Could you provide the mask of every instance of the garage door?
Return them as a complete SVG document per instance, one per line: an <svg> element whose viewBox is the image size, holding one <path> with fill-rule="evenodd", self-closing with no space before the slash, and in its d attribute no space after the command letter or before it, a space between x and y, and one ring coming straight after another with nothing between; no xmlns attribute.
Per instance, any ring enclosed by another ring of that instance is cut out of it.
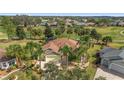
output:
<svg viewBox="0 0 124 93"><path fill-rule="evenodd" d="M51 62L49 61L53 62L56 62L60 60L60 56L56 55L47 55L46 58L46 62Z"/></svg>
<svg viewBox="0 0 124 93"><path fill-rule="evenodd" d="M120 73L124 74L124 63L111 63L109 67L109 69L111 69Z"/></svg>

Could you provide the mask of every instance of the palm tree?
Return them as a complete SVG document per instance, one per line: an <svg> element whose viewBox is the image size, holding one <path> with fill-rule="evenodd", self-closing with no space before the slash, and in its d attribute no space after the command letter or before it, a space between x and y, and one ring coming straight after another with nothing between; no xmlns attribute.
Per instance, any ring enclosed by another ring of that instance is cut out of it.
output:
<svg viewBox="0 0 124 93"><path fill-rule="evenodd" d="M35 51L36 59L38 59L39 60L43 51L41 45L39 43L35 43Z"/></svg>
<svg viewBox="0 0 124 93"><path fill-rule="evenodd" d="M17 65L18 67L22 65L22 64L21 60L24 54L23 51L23 47L22 49L21 45L16 44L14 45L10 45L6 50L8 51L6 52L7 56L13 57L17 57L16 58Z"/></svg>
<svg viewBox="0 0 124 93"><path fill-rule="evenodd" d="M90 33L91 38L92 36L92 42L94 38L97 42L97 44L100 39L101 39L102 35L97 32L96 29L92 29Z"/></svg>
<svg viewBox="0 0 124 93"><path fill-rule="evenodd" d="M8 38L9 39L11 39L13 35L15 32L15 26L12 21L11 19L12 18L8 16L4 16L3 18L2 16L1 23L6 30Z"/></svg>
<svg viewBox="0 0 124 93"><path fill-rule="evenodd" d="M26 33L25 35L24 27L20 25L16 27L16 36L21 40L25 38L26 38Z"/></svg>
<svg viewBox="0 0 124 93"><path fill-rule="evenodd" d="M42 52L42 48L40 44L35 42L31 42L33 41L29 42L28 42L25 47L25 48L27 52L30 56L31 58L35 59L39 59L40 55L41 57Z"/></svg>
<svg viewBox="0 0 124 93"><path fill-rule="evenodd" d="M30 57L33 53L33 46L34 46L33 42L28 42L25 47L25 49L30 55Z"/></svg>
<svg viewBox="0 0 124 93"><path fill-rule="evenodd" d="M91 43L91 39L89 35L83 35L85 36L81 36L79 40L80 45L82 46L83 45L87 45L89 48L92 42Z"/></svg>
<svg viewBox="0 0 124 93"><path fill-rule="evenodd" d="M95 39L97 34L97 33L96 29L92 29L90 34L93 39Z"/></svg>
<svg viewBox="0 0 124 93"><path fill-rule="evenodd" d="M91 43L92 45L91 39L89 35L83 35L85 36L81 36L79 40L80 46L80 47L76 49L77 58L82 58L80 59L84 58L87 58L87 51L90 47ZM81 59L81 61L82 61L82 60Z"/></svg>
<svg viewBox="0 0 124 93"><path fill-rule="evenodd" d="M30 25L28 28L27 26L27 30L29 33L29 37L31 40L32 36L31 34L32 30L32 27Z"/></svg>
<svg viewBox="0 0 124 93"><path fill-rule="evenodd" d="M79 26L75 25L74 26L74 32L75 34L79 34L80 28Z"/></svg>
<svg viewBox="0 0 124 93"><path fill-rule="evenodd" d="M105 36L105 38L104 36L102 40L107 46L108 42L112 42L112 40L111 36Z"/></svg>
<svg viewBox="0 0 124 93"><path fill-rule="evenodd" d="M98 44L99 41L102 37L102 35L98 33L97 32L95 39L96 39Z"/></svg>
<svg viewBox="0 0 124 93"><path fill-rule="evenodd" d="M68 58L70 51L71 53L71 48L66 45L63 47L59 49L61 50L59 50L65 58L66 60L66 64L68 68Z"/></svg>
<svg viewBox="0 0 124 93"><path fill-rule="evenodd" d="M46 69L43 73L42 79L43 78L46 80L56 80L59 72L58 66L54 65L56 64L51 63L47 63L46 65L45 63L45 69Z"/></svg>
<svg viewBox="0 0 124 93"><path fill-rule="evenodd" d="M70 36L73 32L73 28L71 27L67 27L66 32L68 34L68 38L69 40Z"/></svg>

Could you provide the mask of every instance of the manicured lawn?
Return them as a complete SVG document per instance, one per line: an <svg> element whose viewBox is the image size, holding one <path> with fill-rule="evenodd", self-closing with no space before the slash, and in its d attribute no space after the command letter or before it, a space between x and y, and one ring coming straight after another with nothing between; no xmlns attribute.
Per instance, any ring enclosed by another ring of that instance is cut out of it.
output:
<svg viewBox="0 0 124 93"><path fill-rule="evenodd" d="M75 40L79 39L79 36L74 33L72 34L62 33L64 34L60 35L60 38L64 37L69 38Z"/></svg>
<svg viewBox="0 0 124 93"><path fill-rule="evenodd" d="M0 27L0 39L8 39L6 32L6 31L1 25Z"/></svg>
<svg viewBox="0 0 124 93"><path fill-rule="evenodd" d="M114 26L111 26L111 27L85 27L85 28L92 28L93 29L93 28L96 29L97 32L101 34L103 38L104 36L111 36L113 40L114 45L117 43L117 45L120 45L121 46L121 44L120 41L123 41L122 43L124 42L124 35L121 34L121 31L124 31L124 27L114 27ZM70 34L69 36L68 34L64 33L61 35L61 37L67 37L67 38L75 39L75 40L79 38L79 36L75 34ZM123 44L122 45L123 45Z"/></svg>
<svg viewBox="0 0 124 93"><path fill-rule="evenodd" d="M97 69L94 64L94 63L96 59L94 56L99 49L100 51L100 46L99 45L95 45L94 47L89 49L88 51L89 59L88 60L90 63L86 70L87 72L87 74L89 74L91 81L94 77Z"/></svg>
<svg viewBox="0 0 124 93"><path fill-rule="evenodd" d="M108 36L108 35L112 37L113 40L124 40L124 36L123 36L119 33L124 30L124 27L118 27L114 26L116 27L112 26L110 27L87 27L90 28L95 28L96 29L98 33L102 34L102 36Z"/></svg>
<svg viewBox="0 0 124 93"><path fill-rule="evenodd" d="M4 42L0 42L0 48L5 48L9 46L9 45L18 44L23 45L21 46L26 45L27 42L31 41L38 42L40 40L12 40L10 41Z"/></svg>
<svg viewBox="0 0 124 93"><path fill-rule="evenodd" d="M110 46L114 48L119 48L123 46L124 46L124 43L118 43L112 42L114 43L109 43L109 47Z"/></svg>

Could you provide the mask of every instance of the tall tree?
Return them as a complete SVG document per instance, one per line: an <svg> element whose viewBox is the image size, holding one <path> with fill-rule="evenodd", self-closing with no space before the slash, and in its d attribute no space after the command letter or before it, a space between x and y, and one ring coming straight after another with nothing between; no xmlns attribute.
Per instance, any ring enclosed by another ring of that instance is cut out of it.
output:
<svg viewBox="0 0 124 93"><path fill-rule="evenodd" d="M44 32L44 34L47 40L52 39L53 39L53 35L54 37L52 30L48 24L46 24L45 28L46 26L46 28Z"/></svg>
<svg viewBox="0 0 124 93"><path fill-rule="evenodd" d="M2 22L2 25L6 30L8 37L8 39L11 39L15 32L15 26L12 21L11 17L7 16L3 16L5 17L2 17L1 24Z"/></svg>
<svg viewBox="0 0 124 93"><path fill-rule="evenodd" d="M93 39L95 39L97 34L97 33L96 29L92 29L90 34Z"/></svg>
<svg viewBox="0 0 124 93"><path fill-rule="evenodd" d="M27 53L29 58L35 59L39 60L37 59L40 59L42 52L42 48L40 44L35 42L28 42L25 47L26 51L26 53Z"/></svg>
<svg viewBox="0 0 124 93"><path fill-rule="evenodd" d="M42 30L38 28L39 29L34 28L32 30L31 28L30 34L32 38L33 36L33 39L41 39L42 34Z"/></svg>
<svg viewBox="0 0 124 93"><path fill-rule="evenodd" d="M79 60L80 58L82 63L82 57L83 58L84 58L86 62L86 59L88 55L87 56L87 51L90 47L92 43L91 38L89 35L84 35L83 37L82 35L78 41L80 45L80 47L75 50L76 55L77 53L77 57Z"/></svg>
<svg viewBox="0 0 124 93"><path fill-rule="evenodd" d="M79 26L75 26L74 24L74 32L77 34L79 34L80 28Z"/></svg>
<svg viewBox="0 0 124 93"><path fill-rule="evenodd" d="M72 27L67 27L67 31L66 29L67 33L68 34L72 34L73 32L73 31Z"/></svg>
<svg viewBox="0 0 124 93"><path fill-rule="evenodd" d="M8 46L6 50L7 50L6 54L8 55L6 56L15 57L16 57L16 61L18 66L21 66L22 64L21 60L24 54L23 51L23 49L20 45L16 44L14 45L10 45L9 48Z"/></svg>
<svg viewBox="0 0 124 93"><path fill-rule="evenodd" d="M16 36L21 40L25 38L26 38L26 34L25 34L23 26L20 25L16 27Z"/></svg>
<svg viewBox="0 0 124 93"><path fill-rule="evenodd" d="M66 64L68 68L68 63L69 65L68 60L69 53L70 53L72 49L66 45L63 47L59 49L61 50L59 50L62 54L64 58L66 60Z"/></svg>
<svg viewBox="0 0 124 93"><path fill-rule="evenodd" d="M86 45L87 45L89 48L91 44L91 42L92 44L91 39L89 35L85 35L80 37L79 42L81 46Z"/></svg>
<svg viewBox="0 0 124 93"><path fill-rule="evenodd" d="M29 34L28 35L29 38L32 39L32 27L30 26L26 28L28 29L27 30Z"/></svg>
<svg viewBox="0 0 124 93"><path fill-rule="evenodd" d="M58 22L59 24L59 28L61 33L64 33L65 31L65 22L62 20Z"/></svg>
<svg viewBox="0 0 124 93"><path fill-rule="evenodd" d="M102 37L102 35L98 33L97 33L95 38L97 41L98 42Z"/></svg>
<svg viewBox="0 0 124 93"><path fill-rule="evenodd" d="M104 36L102 40L107 46L108 42L112 42L112 37L110 36L105 36L105 38Z"/></svg>
<svg viewBox="0 0 124 93"><path fill-rule="evenodd" d="M55 30L55 34L56 36L60 36L62 34L60 30L57 28Z"/></svg>

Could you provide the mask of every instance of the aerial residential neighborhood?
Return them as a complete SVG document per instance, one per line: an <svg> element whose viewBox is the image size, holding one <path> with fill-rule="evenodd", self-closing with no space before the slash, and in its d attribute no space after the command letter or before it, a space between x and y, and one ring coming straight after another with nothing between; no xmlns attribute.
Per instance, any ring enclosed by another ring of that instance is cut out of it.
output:
<svg viewBox="0 0 124 93"><path fill-rule="evenodd" d="M0 16L0 80L120 80L124 80L124 17L102 16L42 16L17 15L13 16Z"/></svg>

